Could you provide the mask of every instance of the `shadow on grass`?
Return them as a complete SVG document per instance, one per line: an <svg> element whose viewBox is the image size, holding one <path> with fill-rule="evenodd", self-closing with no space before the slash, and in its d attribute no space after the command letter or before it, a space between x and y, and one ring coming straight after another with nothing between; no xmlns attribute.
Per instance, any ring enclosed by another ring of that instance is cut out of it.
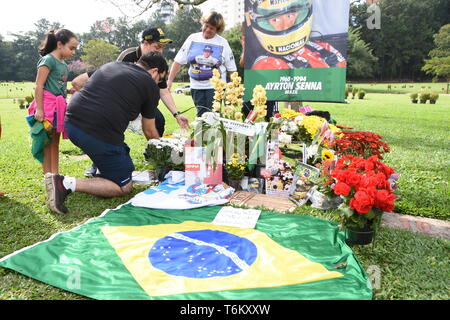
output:
<svg viewBox="0 0 450 320"><path fill-rule="evenodd" d="M34 209L7 196L0 198L0 222L0 244L1 242L0 253L1 257L23 248L34 244L37 242L48 239L52 232L53 227L42 219L41 214Z"/></svg>

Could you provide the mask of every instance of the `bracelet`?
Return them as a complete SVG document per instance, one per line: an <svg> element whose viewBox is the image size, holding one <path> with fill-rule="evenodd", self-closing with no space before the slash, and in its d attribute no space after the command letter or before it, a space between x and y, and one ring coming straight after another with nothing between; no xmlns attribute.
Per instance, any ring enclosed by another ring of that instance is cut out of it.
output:
<svg viewBox="0 0 450 320"><path fill-rule="evenodd" d="M178 111L174 113L173 112L173 116L176 118L178 115L182 114Z"/></svg>

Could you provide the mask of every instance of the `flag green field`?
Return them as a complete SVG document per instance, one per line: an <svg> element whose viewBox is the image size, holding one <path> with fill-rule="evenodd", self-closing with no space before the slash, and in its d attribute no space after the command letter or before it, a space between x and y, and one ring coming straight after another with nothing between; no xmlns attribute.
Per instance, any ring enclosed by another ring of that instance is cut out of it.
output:
<svg viewBox="0 0 450 320"><path fill-rule="evenodd" d="M366 274L353 252L344 242L344 236L336 223L307 216L262 212L255 229L246 229L216 226L210 223L221 207L217 206L187 210L157 210L137 207L127 204L105 213L72 230L54 235L45 241L23 249L1 259L0 266L11 269L48 284L81 295L96 299L133 299L254 300L339 299L372 299L372 290Z"/></svg>

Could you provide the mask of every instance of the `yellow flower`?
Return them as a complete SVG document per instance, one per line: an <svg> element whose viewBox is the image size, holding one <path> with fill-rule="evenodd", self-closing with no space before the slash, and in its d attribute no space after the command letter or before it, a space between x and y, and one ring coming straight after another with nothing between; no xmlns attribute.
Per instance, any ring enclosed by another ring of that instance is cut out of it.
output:
<svg viewBox="0 0 450 320"><path fill-rule="evenodd" d="M220 71L219 73L218 69L213 69L213 76L217 78L220 78Z"/></svg>
<svg viewBox="0 0 450 320"><path fill-rule="evenodd" d="M287 108L281 111L281 117L285 119L291 119L296 117L302 114L291 109L287 109Z"/></svg>
<svg viewBox="0 0 450 320"><path fill-rule="evenodd" d="M325 160L329 161L333 160L334 156L333 152L331 152L331 151L327 149L323 149L321 153L322 159Z"/></svg>
<svg viewBox="0 0 450 320"><path fill-rule="evenodd" d="M221 107L221 106L220 102L216 101L213 103L213 107L214 111L220 111Z"/></svg>
<svg viewBox="0 0 450 320"><path fill-rule="evenodd" d="M302 121L301 124L313 138L314 138L317 133L320 132L323 121L327 121L326 120L320 117L316 116L305 116Z"/></svg>

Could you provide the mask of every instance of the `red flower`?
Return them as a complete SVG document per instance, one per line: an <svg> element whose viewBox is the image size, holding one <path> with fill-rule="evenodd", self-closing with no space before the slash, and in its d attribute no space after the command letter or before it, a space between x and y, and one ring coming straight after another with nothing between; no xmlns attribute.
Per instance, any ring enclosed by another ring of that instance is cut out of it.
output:
<svg viewBox="0 0 450 320"><path fill-rule="evenodd" d="M377 192L375 200L375 206L381 210L385 211L386 212L392 212L394 207L394 201L396 197L396 196L389 191L387 190L377 190Z"/></svg>
<svg viewBox="0 0 450 320"><path fill-rule="evenodd" d="M350 201L350 206L351 208L356 210L359 214L364 214L369 212L372 208L374 204L374 199L365 191L358 191Z"/></svg>
<svg viewBox="0 0 450 320"><path fill-rule="evenodd" d="M281 114L280 113L276 113L274 116L274 118L280 118L281 116Z"/></svg>
<svg viewBox="0 0 450 320"><path fill-rule="evenodd" d="M333 189L335 194L338 195L348 196L351 190L351 188L350 186L343 182L339 182L335 184Z"/></svg>
<svg viewBox="0 0 450 320"><path fill-rule="evenodd" d="M358 188L361 180L362 174L360 174L355 171L350 171L345 180L347 184L351 185L349 186L355 186L353 187Z"/></svg>

